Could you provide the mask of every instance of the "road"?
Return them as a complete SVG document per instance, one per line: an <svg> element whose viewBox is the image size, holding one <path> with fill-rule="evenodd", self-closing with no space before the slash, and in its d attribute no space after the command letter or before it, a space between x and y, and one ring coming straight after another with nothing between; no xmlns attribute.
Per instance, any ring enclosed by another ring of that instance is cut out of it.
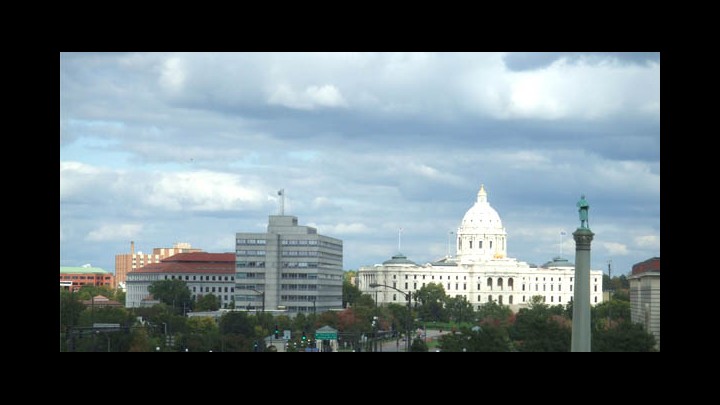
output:
<svg viewBox="0 0 720 405"><path fill-rule="evenodd" d="M402 340L393 340L391 341L386 341L379 344L378 349L379 352L406 352L406 342ZM439 337L440 336L448 333L447 331L443 331L442 334L437 330L427 330L426 342L428 342Z"/></svg>

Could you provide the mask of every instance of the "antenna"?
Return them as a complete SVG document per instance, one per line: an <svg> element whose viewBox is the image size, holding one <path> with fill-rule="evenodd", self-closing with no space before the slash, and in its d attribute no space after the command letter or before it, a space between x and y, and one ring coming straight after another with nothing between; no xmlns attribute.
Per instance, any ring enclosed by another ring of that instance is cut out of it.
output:
<svg viewBox="0 0 720 405"><path fill-rule="evenodd" d="M560 258L562 258L563 248L564 235L566 235L566 232L563 230L561 230L560 235L561 240L560 247Z"/></svg>

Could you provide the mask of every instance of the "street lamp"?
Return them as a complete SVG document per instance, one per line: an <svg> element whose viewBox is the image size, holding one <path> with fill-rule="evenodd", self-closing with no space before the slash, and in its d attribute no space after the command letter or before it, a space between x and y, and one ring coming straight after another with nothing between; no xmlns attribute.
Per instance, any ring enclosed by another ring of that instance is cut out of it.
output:
<svg viewBox="0 0 720 405"><path fill-rule="evenodd" d="M261 294L262 298L262 312L264 315L265 305L265 292L263 291L259 291L255 289L251 288L248 289L251 290L259 294ZM256 308L256 312L257 314L257 310Z"/></svg>
<svg viewBox="0 0 720 405"><path fill-rule="evenodd" d="M410 346L410 338L411 324L410 326L411 318L411 295L409 292L407 293L395 287L383 284L372 283L368 286L372 288L381 287L385 287L393 289L399 292L404 295L407 302L408 316L407 320L406 341L406 352L409 352Z"/></svg>

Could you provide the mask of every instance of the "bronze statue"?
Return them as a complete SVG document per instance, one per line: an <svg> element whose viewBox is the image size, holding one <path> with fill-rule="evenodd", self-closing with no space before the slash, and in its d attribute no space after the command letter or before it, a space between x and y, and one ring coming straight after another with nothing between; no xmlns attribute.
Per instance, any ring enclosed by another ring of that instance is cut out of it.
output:
<svg viewBox="0 0 720 405"><path fill-rule="evenodd" d="M581 197L580 201L578 201L577 206L579 209L579 216L581 224L580 228L589 229L588 218L589 205L585 198L584 193Z"/></svg>

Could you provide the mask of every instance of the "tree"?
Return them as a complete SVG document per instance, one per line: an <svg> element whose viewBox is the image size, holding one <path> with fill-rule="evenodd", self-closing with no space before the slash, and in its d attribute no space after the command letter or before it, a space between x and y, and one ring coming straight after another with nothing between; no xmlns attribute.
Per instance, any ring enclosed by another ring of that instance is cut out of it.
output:
<svg viewBox="0 0 720 405"><path fill-rule="evenodd" d="M532 352L569 352L572 333L570 320L562 315L554 314L548 305L542 302L542 296L533 296L528 307L520 309L516 315L514 323L509 330L511 340L519 351Z"/></svg>
<svg viewBox="0 0 720 405"><path fill-rule="evenodd" d="M503 324L507 324L508 320L512 315L513 313L509 306L499 304L495 301L491 301L479 306L479 308L476 312L476 317L481 323L485 322L486 323L493 321Z"/></svg>
<svg viewBox="0 0 720 405"><path fill-rule="evenodd" d="M445 307L449 316L458 323L470 321L474 319L474 310L472 304L463 296L457 295L454 297L449 297L445 299Z"/></svg>
<svg viewBox="0 0 720 405"><path fill-rule="evenodd" d="M196 301L194 306L194 310L199 311L217 311L220 307L220 297L217 296L211 293L209 293L199 297Z"/></svg>
<svg viewBox="0 0 720 405"><path fill-rule="evenodd" d="M231 335L229 334L251 337L257 320L254 318L249 316L244 312L233 312L235 311L224 314L220 319L219 326L220 333L224 335Z"/></svg>
<svg viewBox="0 0 720 405"><path fill-rule="evenodd" d="M185 281L177 279L172 279L170 280L161 280L153 282L148 288L148 292L152 294L154 298L171 307L176 312L180 312L184 307L191 308L191 294Z"/></svg>
<svg viewBox="0 0 720 405"><path fill-rule="evenodd" d="M656 340L653 334L647 332L641 324L632 322L628 319L617 322L611 322L607 327L601 328L596 328L593 332L591 350L594 352L651 352L655 351Z"/></svg>
<svg viewBox="0 0 720 405"><path fill-rule="evenodd" d="M353 285L350 281L346 279L343 283L342 292L342 307L347 309L348 305L354 306L356 301L362 294L362 293L357 286Z"/></svg>
<svg viewBox="0 0 720 405"><path fill-rule="evenodd" d="M448 297L445 292L442 284L430 283L418 290L412 293L415 300L420 302L421 306L418 308L419 316L426 321L443 321L447 320L447 312L445 308L445 304Z"/></svg>
<svg viewBox="0 0 720 405"><path fill-rule="evenodd" d="M66 332L68 329L77 325L81 314L85 309L85 307L78 297L78 295L62 289L60 292L60 328L61 332Z"/></svg>
<svg viewBox="0 0 720 405"><path fill-rule="evenodd" d="M410 347L410 352L428 352L428 348L426 343L425 343L423 339L419 338L414 338Z"/></svg>

